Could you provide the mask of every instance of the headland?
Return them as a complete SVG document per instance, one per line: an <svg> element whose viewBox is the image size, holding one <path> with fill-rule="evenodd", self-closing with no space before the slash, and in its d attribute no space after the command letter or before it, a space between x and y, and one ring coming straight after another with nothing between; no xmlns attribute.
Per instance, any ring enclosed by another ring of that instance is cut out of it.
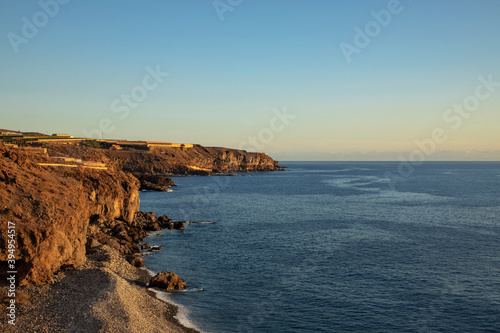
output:
<svg viewBox="0 0 500 333"><path fill-rule="evenodd" d="M176 307L158 300L147 289L150 279L142 267L140 243L149 232L165 229L182 228L167 217L139 211L139 190L165 191L174 184L168 176L179 175L213 175L237 172L249 172L282 170L278 163L264 153L251 153L236 149L205 147L199 145L169 144L148 141L140 142L82 139L61 135L46 137L38 133L2 132L0 147L0 227L3 234L0 238L1 290L4 303L0 329L6 332L62 332L85 327L88 332L155 332L193 332L175 320ZM8 308L13 299L15 303L15 326L9 323ZM12 284L8 280L10 271L15 278ZM14 295L8 292L14 288Z"/></svg>

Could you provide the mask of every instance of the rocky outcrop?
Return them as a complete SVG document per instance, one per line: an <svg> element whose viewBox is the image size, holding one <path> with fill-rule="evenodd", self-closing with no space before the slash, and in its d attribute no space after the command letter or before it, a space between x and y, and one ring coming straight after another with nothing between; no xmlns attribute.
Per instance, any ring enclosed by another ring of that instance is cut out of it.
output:
<svg viewBox="0 0 500 333"><path fill-rule="evenodd" d="M133 221L126 221L118 219L112 220L107 220L100 215L91 218L89 229L87 234L89 241L96 241L101 244L105 244L116 250L123 255L129 255L139 253L141 248L138 245L150 231L158 231L166 228L170 229L171 221L168 217L164 216L157 218L154 212L147 213L138 211L134 215Z"/></svg>
<svg viewBox="0 0 500 333"><path fill-rule="evenodd" d="M173 229L182 230L186 229L185 228L184 223L186 222L180 221L176 221L178 222L173 222L172 225L173 225Z"/></svg>
<svg viewBox="0 0 500 333"><path fill-rule="evenodd" d="M151 279L149 283L150 287L156 287L161 289L170 290L181 290L186 288L186 282L175 273L167 271L164 271L159 273Z"/></svg>
<svg viewBox="0 0 500 333"><path fill-rule="evenodd" d="M140 181L141 185L140 190L143 191L161 191L165 192L171 187L176 186L172 179L161 175L151 175L143 173L134 173L134 176Z"/></svg>
<svg viewBox="0 0 500 333"><path fill-rule="evenodd" d="M95 148L84 145L53 145L47 142L46 147L50 156L66 156L87 161L102 162L108 166L108 170L96 170L79 167L41 166L37 163L54 163L48 157L0 145L0 280L6 281L1 272L7 272L8 248L7 228L10 221L15 227L17 280L22 284L40 284L53 282L53 273L63 267L76 267L84 264L86 251L92 251L103 243L125 255L141 253L138 244L149 232L164 229L184 229L184 223L178 221L174 223L166 216L157 217L154 213L139 212L139 189L166 190L175 184L166 175L210 174L255 171L271 171L280 169L278 163L265 154L222 148L208 148L197 145L191 148L168 148L151 151L134 149L114 150L103 147ZM133 261L132 265L140 265L140 259ZM159 250L152 245L151 250Z"/></svg>
<svg viewBox="0 0 500 333"><path fill-rule="evenodd" d="M121 172L73 168L49 168L38 166L35 158L20 151L0 146L0 227L2 231L0 239L0 259L3 273L8 258L6 233L8 222L15 225L16 237L16 267L20 284L39 284L52 282L52 273L65 266L75 267L84 263L89 222L93 216L101 216L103 220L118 220L131 224L139 207L139 183L135 177Z"/></svg>
<svg viewBox="0 0 500 333"><path fill-rule="evenodd" d="M140 256L134 255L132 256L127 256L126 259L132 266L137 267L143 267L144 265L144 260Z"/></svg>
<svg viewBox="0 0 500 333"><path fill-rule="evenodd" d="M131 173L143 179L142 184L145 188L154 181L150 178L143 178L142 175L158 175L162 176L177 175L209 175L219 173L274 171L282 169L277 162L264 153L253 153L235 149L212 147L205 147L198 145L188 149L184 148L167 148L152 151L132 149L114 150L103 148L94 148L83 145L55 145L48 143L43 144L48 150L50 156L66 156L86 160L99 161L117 170Z"/></svg>

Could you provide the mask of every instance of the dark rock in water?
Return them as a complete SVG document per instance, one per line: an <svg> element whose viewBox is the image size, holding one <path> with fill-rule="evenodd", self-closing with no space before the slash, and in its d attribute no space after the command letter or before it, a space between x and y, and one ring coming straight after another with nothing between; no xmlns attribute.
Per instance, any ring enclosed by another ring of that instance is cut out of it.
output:
<svg viewBox="0 0 500 333"><path fill-rule="evenodd" d="M137 212L134 218L134 222L136 227L141 228L148 231L159 231L163 229L161 225L165 219L168 221L167 217L162 217L162 219L161 220L157 218L155 213L153 212L148 212L148 213L138 211L140 212Z"/></svg>
<svg viewBox="0 0 500 333"><path fill-rule="evenodd" d="M184 222L173 222L173 229L182 230L184 230L185 226L184 228Z"/></svg>
<svg viewBox="0 0 500 333"><path fill-rule="evenodd" d="M148 225L154 223L156 223L158 219L157 218L155 213L153 212L145 212L139 211L135 213L134 220L134 226L141 228L143 228Z"/></svg>
<svg viewBox="0 0 500 333"><path fill-rule="evenodd" d="M163 215L159 217L158 218L157 220L162 223L170 221L170 219L165 215Z"/></svg>
<svg viewBox="0 0 500 333"><path fill-rule="evenodd" d="M137 244L147 235L146 226L153 230L158 229L156 222L162 228L174 229L174 225L168 218L158 221L155 214L139 212L139 189L166 190L175 184L163 175L186 174L204 174L276 170L280 165L265 154L222 148L208 148L197 145L177 148L139 149L109 150L106 144L93 147L86 145L62 145L46 143L51 156L65 156L88 161L105 162L108 170L98 170L75 168L56 168L40 166L39 163L54 163L49 157L29 153L0 144L0 225L4 231L8 221L16 224L16 257L18 274L17 279L21 285L52 283L54 273L62 267L78 267L85 263L87 238L92 238L102 244L107 244L124 255L139 251ZM7 242L0 236L0 263L8 260ZM176 229L183 229L182 224L176 224ZM88 243L91 248L95 245Z"/></svg>
<svg viewBox="0 0 500 333"><path fill-rule="evenodd" d="M186 288L186 283L184 279L180 278L177 274L173 272L164 271L159 273L151 279L149 283L150 287L155 287L167 290L181 290Z"/></svg>
<svg viewBox="0 0 500 333"><path fill-rule="evenodd" d="M165 177L161 175L153 175L145 173L134 173L134 176L139 179L141 185L140 190L153 191L167 191L169 187L176 186L172 179Z"/></svg>
<svg viewBox="0 0 500 333"><path fill-rule="evenodd" d="M147 249L151 248L149 247L151 246L147 243L143 244L142 243L141 248L142 250Z"/></svg>
<svg viewBox="0 0 500 333"><path fill-rule="evenodd" d="M158 217L158 221L161 228L166 229L172 230L173 229L173 225L171 221L167 216L163 215L163 216Z"/></svg>
<svg viewBox="0 0 500 333"><path fill-rule="evenodd" d="M149 250L150 252L155 251L159 251L163 248L160 246L155 245L151 246Z"/></svg>
<svg viewBox="0 0 500 333"><path fill-rule="evenodd" d="M152 231L159 231L163 229L159 224L158 222L152 222L154 223L149 223L145 228L145 230Z"/></svg>

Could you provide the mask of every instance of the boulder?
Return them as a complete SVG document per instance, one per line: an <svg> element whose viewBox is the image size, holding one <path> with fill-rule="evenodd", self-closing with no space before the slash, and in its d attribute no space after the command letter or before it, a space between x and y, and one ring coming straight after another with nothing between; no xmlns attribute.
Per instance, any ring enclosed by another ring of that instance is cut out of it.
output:
<svg viewBox="0 0 500 333"><path fill-rule="evenodd" d="M111 248L115 249L115 250L119 251L121 250L121 246L119 242L114 238L111 238L106 241L106 245L107 245Z"/></svg>
<svg viewBox="0 0 500 333"><path fill-rule="evenodd" d="M126 258L127 260L132 266L137 267L142 267L144 266L144 262L143 258L141 258L137 256L127 256Z"/></svg>
<svg viewBox="0 0 500 333"><path fill-rule="evenodd" d="M163 216L158 217L158 221L161 223L168 222L171 220L165 215L161 215Z"/></svg>
<svg viewBox="0 0 500 333"><path fill-rule="evenodd" d="M186 284L184 279L180 278L175 272L164 271L159 273L151 279L149 283L150 287L155 287L167 290L181 290L186 288Z"/></svg>
<svg viewBox="0 0 500 333"><path fill-rule="evenodd" d="M184 230L184 222L173 222L173 229L182 230Z"/></svg>
<svg viewBox="0 0 500 333"><path fill-rule="evenodd" d="M151 246L147 243L143 244L142 243L141 248L142 250L147 249L151 248L149 247Z"/></svg>
<svg viewBox="0 0 500 333"><path fill-rule="evenodd" d="M101 233L96 234L94 237L98 242L102 244L106 244L106 243L111 237L108 235L101 232Z"/></svg>
<svg viewBox="0 0 500 333"><path fill-rule="evenodd" d="M148 223L148 224L145 228L145 230L152 231L159 231L163 229L164 228L161 228L158 222L151 222L153 223Z"/></svg>
<svg viewBox="0 0 500 333"><path fill-rule="evenodd" d="M166 229L172 230L173 229L173 225L172 221L168 217L163 215L158 218L158 222L159 222L161 228Z"/></svg>
<svg viewBox="0 0 500 333"><path fill-rule="evenodd" d="M157 222L157 218L155 213L153 212L145 212L139 211L135 213L133 225L139 227L139 228L143 228L148 225Z"/></svg>
<svg viewBox="0 0 500 333"><path fill-rule="evenodd" d="M161 175L154 175L142 173L134 173L134 176L139 179L141 185L140 190L153 191L168 191L168 187L176 186L172 179L165 177Z"/></svg>

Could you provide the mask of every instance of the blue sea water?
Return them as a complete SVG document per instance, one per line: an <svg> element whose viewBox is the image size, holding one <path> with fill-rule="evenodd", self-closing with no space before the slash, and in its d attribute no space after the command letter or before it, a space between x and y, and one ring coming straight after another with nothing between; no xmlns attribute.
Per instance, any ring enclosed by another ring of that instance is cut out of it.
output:
<svg viewBox="0 0 500 333"><path fill-rule="evenodd" d="M163 251L144 256L146 267L154 271L170 270L178 273L192 289L169 295L169 300L189 310L188 321L204 332L500 332L500 163L460 162L431 162L418 166L407 177L387 178L386 172L398 173L398 163L288 162L286 172L240 174L234 176L200 177L175 177L176 187L172 193L141 192L141 209L180 220L217 222L213 224L187 224L184 231L164 231L148 236L146 242L163 246Z"/></svg>

